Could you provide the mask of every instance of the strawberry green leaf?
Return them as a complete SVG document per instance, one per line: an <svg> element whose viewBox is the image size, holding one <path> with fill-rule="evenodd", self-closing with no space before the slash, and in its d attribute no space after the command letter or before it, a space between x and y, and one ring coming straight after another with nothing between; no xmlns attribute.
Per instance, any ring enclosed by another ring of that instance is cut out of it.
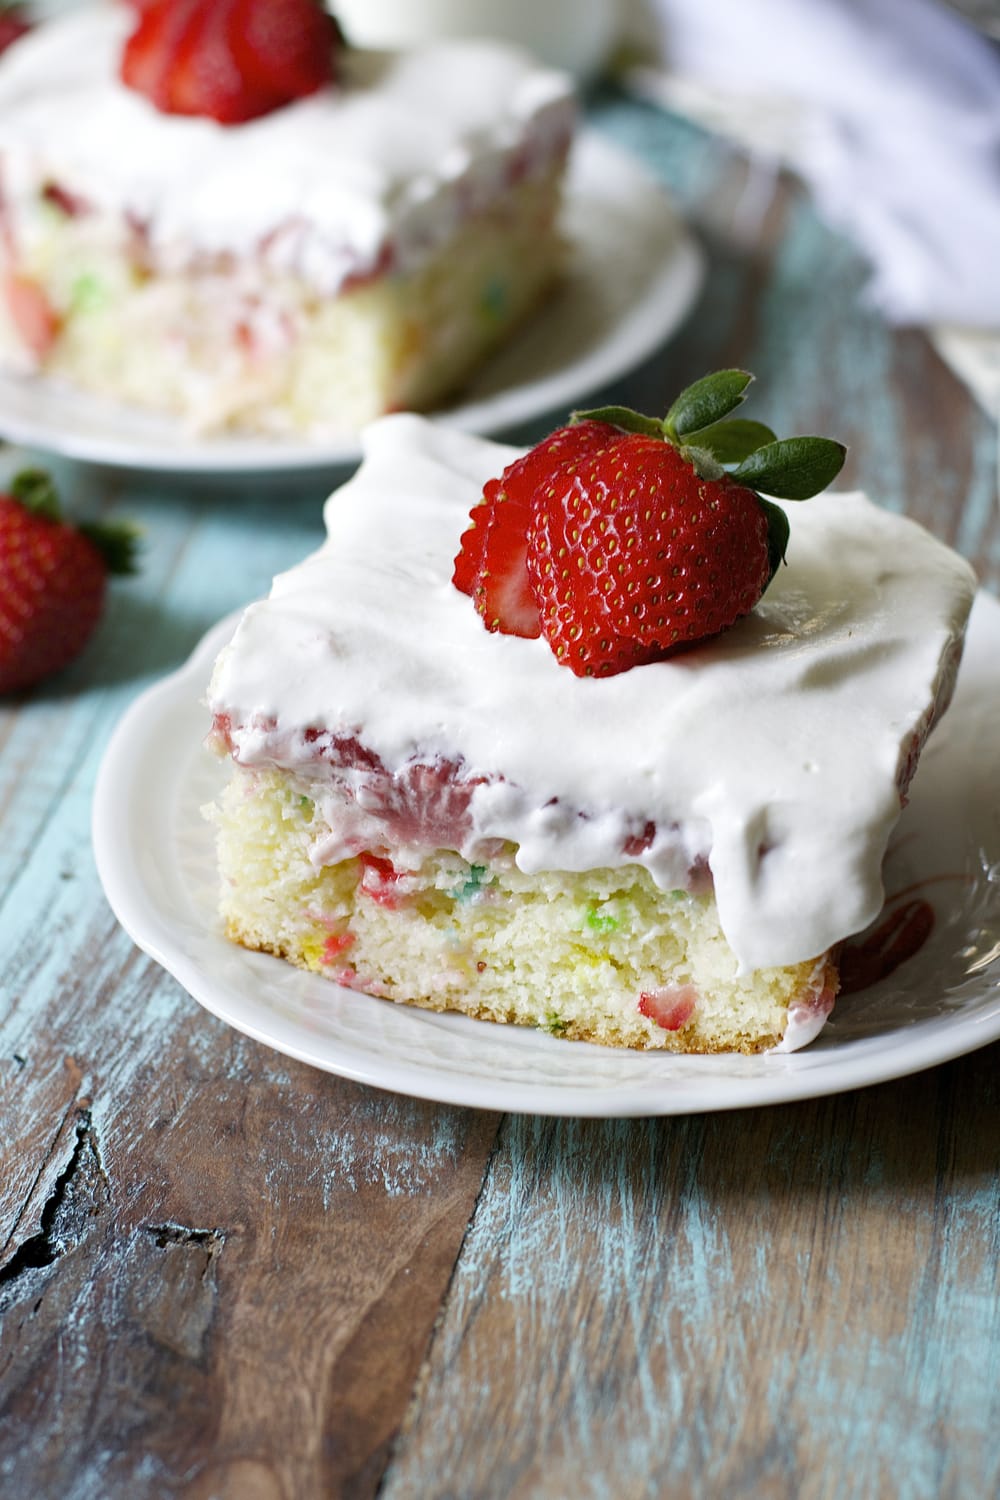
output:
<svg viewBox="0 0 1000 1500"><path fill-rule="evenodd" d="M753 376L742 370L722 370L704 377L685 389L670 407L664 423L668 436L673 439L697 432L718 422L741 404Z"/></svg>
<svg viewBox="0 0 1000 1500"><path fill-rule="evenodd" d="M138 528L129 522L90 522L79 525L78 530L89 539L101 554L109 573L116 575L130 575L138 572L138 555L140 536Z"/></svg>
<svg viewBox="0 0 1000 1500"><path fill-rule="evenodd" d="M805 499L820 492L836 477L843 465L847 450L841 444L826 438L807 436L787 439L767 444L750 455L732 473L732 478L754 489L784 499Z"/></svg>
<svg viewBox="0 0 1000 1500"><path fill-rule="evenodd" d="M57 523L61 519L61 508L56 488L51 476L47 471L36 468L28 468L17 473L10 484L10 495L32 514Z"/></svg>
<svg viewBox="0 0 1000 1500"><path fill-rule="evenodd" d="M601 422L617 427L626 432L664 438L664 426L662 422L645 416L629 408L621 406L609 406L603 408L572 412L570 420L571 425L585 421L594 421Z"/></svg>
<svg viewBox="0 0 1000 1500"><path fill-rule="evenodd" d="M688 436L689 440L699 448L709 450L720 464L738 463L763 446L777 441L774 432L764 424L752 420L738 418L721 421Z"/></svg>
<svg viewBox="0 0 1000 1500"><path fill-rule="evenodd" d="M784 511L778 506L760 497L760 503L765 513L768 529L769 585L779 567L784 560L790 533L789 521Z"/></svg>

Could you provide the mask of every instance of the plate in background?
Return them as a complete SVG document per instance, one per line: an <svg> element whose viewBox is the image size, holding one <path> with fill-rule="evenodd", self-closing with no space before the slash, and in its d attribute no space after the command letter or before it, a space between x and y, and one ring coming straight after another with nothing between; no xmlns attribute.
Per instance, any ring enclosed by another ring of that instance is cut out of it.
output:
<svg viewBox="0 0 1000 1500"><path fill-rule="evenodd" d="M565 281L549 301L467 386L462 401L433 414L476 435L497 434L551 411L563 414L589 394L627 373L658 349L679 326L697 298L703 276L703 257L695 241L684 228L664 190L639 161L595 134L587 131L578 139L570 162L564 216L570 258ZM357 432L329 438L274 438L240 435L197 436L181 423L81 393L42 378L0 373L0 433L10 441L65 457L131 469L193 474L288 473L355 464L361 454Z"/></svg>

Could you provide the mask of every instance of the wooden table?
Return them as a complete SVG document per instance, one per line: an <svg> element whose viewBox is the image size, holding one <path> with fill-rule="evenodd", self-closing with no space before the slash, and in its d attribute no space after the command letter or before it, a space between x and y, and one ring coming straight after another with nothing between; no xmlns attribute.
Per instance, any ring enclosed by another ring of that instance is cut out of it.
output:
<svg viewBox="0 0 1000 1500"><path fill-rule="evenodd" d="M87 825L95 773L114 723L137 692L183 659L212 621L254 596L319 540L321 487L181 487L63 468L71 498L139 519L148 538L143 576L116 588L96 642L64 677L0 710L0 962L0 1495L12 1497L188 1497L251 1500L320 1496L443 1497L984 1497L1000 1492L999 1046L902 1081L813 1102L709 1116L602 1122L506 1117L410 1101L315 1072L230 1031L203 1011L119 930L96 881ZM744 364L760 378L753 410L783 431L832 431L852 443L846 480L911 513L974 560L986 587L1000 584L996 431L918 332L889 333L861 302L864 268L787 183L766 192L727 149L691 127L609 93L593 102L594 123L637 151L669 183L699 228L711 263L703 298L679 339L614 393L659 410L679 384L721 364Z"/></svg>

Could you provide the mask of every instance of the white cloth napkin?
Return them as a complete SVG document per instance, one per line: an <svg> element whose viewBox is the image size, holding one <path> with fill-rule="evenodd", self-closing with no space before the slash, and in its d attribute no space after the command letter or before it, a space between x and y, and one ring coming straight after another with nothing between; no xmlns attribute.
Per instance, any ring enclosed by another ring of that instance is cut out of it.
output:
<svg viewBox="0 0 1000 1500"><path fill-rule="evenodd" d="M963 374L994 413L1000 396L1000 49L937 0L649 0L652 7L664 71L639 70L631 75L641 90L733 136L752 151L791 166L808 184L821 215L857 242L873 267L868 294L892 323L923 325L954 343L959 328L980 331L964 354Z"/></svg>

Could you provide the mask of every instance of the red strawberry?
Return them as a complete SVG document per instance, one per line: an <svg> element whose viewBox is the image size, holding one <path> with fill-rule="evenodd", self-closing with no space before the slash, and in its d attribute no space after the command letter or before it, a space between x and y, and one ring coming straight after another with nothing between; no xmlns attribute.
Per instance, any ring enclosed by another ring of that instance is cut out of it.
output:
<svg viewBox="0 0 1000 1500"><path fill-rule="evenodd" d="M121 79L166 113L207 116L223 124L242 123L315 91L334 77L334 50L340 36L336 24L315 0L148 0L133 5L138 19L122 53Z"/></svg>
<svg viewBox="0 0 1000 1500"><path fill-rule="evenodd" d="M529 534L527 573L540 611L543 634L559 660L579 675L610 675L665 656L683 646L717 634L755 607L770 578L768 520L756 494L728 478L703 481L677 449L660 439L637 434L622 437L570 476L561 471L558 486L536 505Z"/></svg>
<svg viewBox="0 0 1000 1500"><path fill-rule="evenodd" d="M11 6L6 8L0 8L0 54L31 29L32 24L21 8L17 6Z"/></svg>
<svg viewBox="0 0 1000 1500"><path fill-rule="evenodd" d="M333 44L340 39L336 24L320 5L309 0L238 0L233 17L232 43L234 56L247 82L265 92L277 93L283 98L302 97L314 92L332 80Z"/></svg>
<svg viewBox="0 0 1000 1500"><path fill-rule="evenodd" d="M828 439L807 437L779 441L759 422L725 418L739 404L752 377L741 371L724 371L705 378L683 392L662 421L617 406L579 415L487 486L456 562L454 583L472 596L489 629L512 634L543 635L559 660L579 675L610 675L660 658L723 631L755 606L783 558L789 533L785 512L759 496L757 489L787 499L803 499L827 485L841 468L846 450Z"/></svg>
<svg viewBox="0 0 1000 1500"><path fill-rule="evenodd" d="M137 12L138 20L125 45L120 66L120 77L127 86L144 95L159 109L166 111L170 108L170 75L173 58L188 29L194 25L201 0L155 0Z"/></svg>
<svg viewBox="0 0 1000 1500"><path fill-rule="evenodd" d="M207 9L197 0L193 18L174 48L167 71L166 86L167 109L172 113L186 115L207 115L223 125L241 123L277 108L284 100L276 90L262 89L246 77L237 59L234 43L239 0L216 0Z"/></svg>
<svg viewBox="0 0 1000 1500"><path fill-rule="evenodd" d="M67 665L83 650L101 615L108 573L134 571L134 530L123 525L74 527L61 521L57 498L49 477L37 471L23 471L12 484L11 493L0 496L0 692L5 693L25 688Z"/></svg>
<svg viewBox="0 0 1000 1500"><path fill-rule="evenodd" d="M536 495L556 470L573 469L579 462L621 434L602 423L585 421L559 429L485 485L482 502L471 511L471 524L462 537L452 579L457 588L471 596L488 629L535 639L541 632L538 607L529 583L526 565L531 510Z"/></svg>
<svg viewBox="0 0 1000 1500"><path fill-rule="evenodd" d="M664 1029L671 1031L681 1030L696 1010L699 997L696 987L690 984L675 984L640 993L637 1008L645 1016Z"/></svg>

